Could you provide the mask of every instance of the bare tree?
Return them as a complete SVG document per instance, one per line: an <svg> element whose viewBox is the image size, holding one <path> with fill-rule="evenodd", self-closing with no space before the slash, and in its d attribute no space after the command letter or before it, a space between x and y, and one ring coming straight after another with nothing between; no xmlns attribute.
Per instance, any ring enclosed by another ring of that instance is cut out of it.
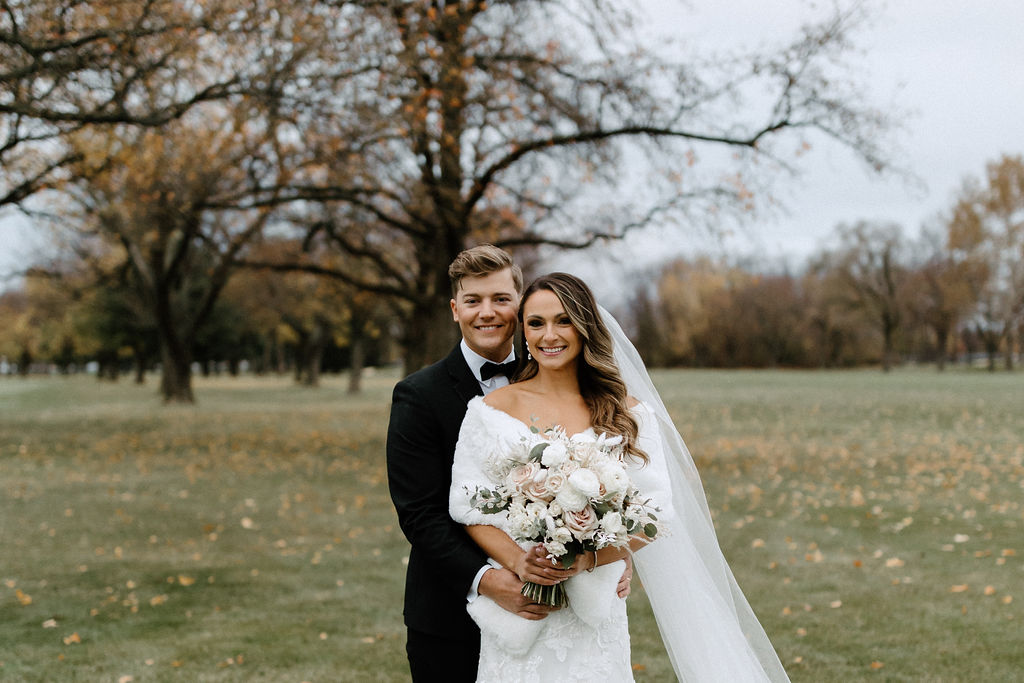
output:
<svg viewBox="0 0 1024 683"><path fill-rule="evenodd" d="M937 369L943 370L949 355L949 345L961 321L967 313L972 303L970 282L977 280L976 264L968 261L957 261L948 246L946 235L935 229L925 228L912 249L914 263L911 268L908 300L915 318L929 330L934 339Z"/></svg>
<svg viewBox="0 0 1024 683"><path fill-rule="evenodd" d="M308 230L308 244L342 251L362 266L330 273L354 286L405 302L406 368L411 371L447 351L453 327L447 319L447 265L460 250L483 239L510 248L540 245L580 249L659 221L705 222L759 207L779 173L791 170L791 159L822 138L847 146L878 170L887 165L886 116L866 105L866 99L839 66L850 45L849 34L862 18L861 10L843 11L804 28L791 41L768 53L719 55L653 52L634 30L638 17L630 4L595 0L381 1L339 4L347 33L337 56L359 74L329 92L312 88L292 119L301 146L289 163L295 174L288 188L270 187L256 205L290 201L296 226Z"/></svg>
<svg viewBox="0 0 1024 683"><path fill-rule="evenodd" d="M895 337L903 319L909 282L906 249L901 227L895 224L875 224L859 222L853 225L839 225L836 230L839 243L834 250L827 251L819 257L817 266L825 275L825 286L828 297L851 310L860 311L875 325L882 338L882 369L890 372L894 359Z"/></svg>
<svg viewBox="0 0 1024 683"><path fill-rule="evenodd" d="M272 63L257 58L248 41L261 32L268 40L274 36L264 25L277 0L260 0L242 5L224 0L195 3L182 0L122 0L118 2L69 0L34 0L22 3L4 0L0 6L0 206L19 203L37 191L65 179L67 166L81 158L66 142L68 134L93 127L129 124L150 127L160 126L181 116L197 103L266 92L268 84L273 82Z"/></svg>

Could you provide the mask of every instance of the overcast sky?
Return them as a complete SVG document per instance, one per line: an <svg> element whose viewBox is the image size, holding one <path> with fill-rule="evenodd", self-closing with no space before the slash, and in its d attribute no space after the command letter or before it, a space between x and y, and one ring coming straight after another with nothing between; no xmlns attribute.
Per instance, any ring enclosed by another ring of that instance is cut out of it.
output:
<svg viewBox="0 0 1024 683"><path fill-rule="evenodd" d="M850 154L839 149L815 148L805 175L782 185L779 197L788 212L758 221L731 241L730 248L776 257L787 257L797 264L816 248L837 223L866 219L898 222L914 234L922 222L947 208L965 176L981 176L987 163L1003 153L1024 154L1024 50L1020 37L1024 32L1024 1L1014 0L876 0L871 25L857 37L863 54L857 57L878 104L894 102L912 113L899 140L907 155L902 164L921 179L921 184L905 183L898 177L873 178ZM832 3L806 0L645 0L653 24L687 40L703 41L720 47L761 44L787 34ZM0 273L24 263L31 253L30 241L19 237L15 222L0 220ZM623 245L620 256L637 248L647 253L648 246Z"/></svg>
<svg viewBox="0 0 1024 683"><path fill-rule="evenodd" d="M906 155L895 160L916 177L916 181L872 174L849 153L836 147L816 147L809 156L808 173L780 185L779 197L787 210L773 217L753 219L748 230L728 242L729 248L770 256L787 256L796 263L817 249L838 223L862 220L899 222L913 236L923 222L947 210L966 176L981 177L987 163L1004 154L1024 154L1024 3L1019 0L880 0L866 3L871 20L855 38L859 52L850 58L869 86L872 103L894 103L907 113L898 140ZM729 0L680 2L672 0L647 0L652 21L686 39L718 44L745 44L755 46L793 33L794 29L830 7L832 3L803 0Z"/></svg>

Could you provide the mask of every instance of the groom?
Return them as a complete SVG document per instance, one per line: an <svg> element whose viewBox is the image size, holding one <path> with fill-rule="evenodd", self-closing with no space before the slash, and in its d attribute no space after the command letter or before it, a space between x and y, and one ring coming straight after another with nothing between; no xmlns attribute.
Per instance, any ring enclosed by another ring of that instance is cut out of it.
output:
<svg viewBox="0 0 1024 683"><path fill-rule="evenodd" d="M466 611L467 601L484 594L507 610L531 619L543 619L551 608L531 603L519 592L523 584L512 571L487 565L487 556L449 516L448 501L454 451L469 399L508 384L515 362L513 342L520 296L523 289L522 272L505 251L488 244L460 252L449 268L453 294L450 310L462 333L462 342L444 359L405 378L395 386L387 440L387 467L390 490L402 530L411 544L406 581L404 615L407 628L407 653L414 683L475 681L480 645L480 632Z"/></svg>

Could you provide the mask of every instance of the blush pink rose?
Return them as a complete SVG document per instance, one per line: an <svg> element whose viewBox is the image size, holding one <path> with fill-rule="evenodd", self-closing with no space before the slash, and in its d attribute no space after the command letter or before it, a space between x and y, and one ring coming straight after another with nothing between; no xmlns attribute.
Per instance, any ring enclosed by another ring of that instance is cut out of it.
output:
<svg viewBox="0 0 1024 683"><path fill-rule="evenodd" d="M567 511L563 513L563 519L567 528L571 530L576 538L583 539L592 537L594 532L598 526L599 520L594 508L589 505L588 505L577 511Z"/></svg>

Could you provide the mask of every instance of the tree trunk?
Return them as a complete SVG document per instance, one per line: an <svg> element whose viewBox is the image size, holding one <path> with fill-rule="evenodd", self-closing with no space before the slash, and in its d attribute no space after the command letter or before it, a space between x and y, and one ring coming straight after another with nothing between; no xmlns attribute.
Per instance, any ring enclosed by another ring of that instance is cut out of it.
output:
<svg viewBox="0 0 1024 683"><path fill-rule="evenodd" d="M445 291L443 296L436 296L428 300L418 302L410 314L404 337L405 355L404 371L406 375L411 373L446 356L459 338L459 328L452 320L449 292Z"/></svg>
<svg viewBox="0 0 1024 683"><path fill-rule="evenodd" d="M934 329L937 340L937 370L940 372L944 371L947 359L947 354L950 328L942 326Z"/></svg>
<svg viewBox="0 0 1024 683"><path fill-rule="evenodd" d="M349 378L347 394L358 394L361 389L361 382L365 360L365 338L359 331L353 330L350 346L350 357Z"/></svg>
<svg viewBox="0 0 1024 683"><path fill-rule="evenodd" d="M895 329L887 324L883 330L883 349L882 368L885 373L891 372L892 366L893 340Z"/></svg>
<svg viewBox="0 0 1024 683"><path fill-rule="evenodd" d="M146 360L140 347L134 347L133 351L135 371L135 383L140 385L145 383L146 364Z"/></svg>
<svg viewBox="0 0 1024 683"><path fill-rule="evenodd" d="M988 362L987 368L989 372L995 372L996 368L996 360L998 353L998 338L990 332L983 332L981 336L986 351Z"/></svg>
<svg viewBox="0 0 1024 683"><path fill-rule="evenodd" d="M316 320L311 333L303 337L302 344L302 362L298 364L297 377L305 387L318 387L323 355L330 336L330 326L322 320Z"/></svg>
<svg viewBox="0 0 1024 683"><path fill-rule="evenodd" d="M32 357L27 348L24 347L18 359L18 374L22 377L27 377L29 374L32 361Z"/></svg>
<svg viewBox="0 0 1024 683"><path fill-rule="evenodd" d="M161 353L162 367L160 391L165 403L194 403L194 398L191 381L191 354L180 345L171 343L165 339L161 339Z"/></svg>
<svg viewBox="0 0 1024 683"><path fill-rule="evenodd" d="M287 372L287 361L285 355L284 345L279 338L279 336L275 330L273 336L273 340L275 363L275 372L278 376L283 375Z"/></svg>

